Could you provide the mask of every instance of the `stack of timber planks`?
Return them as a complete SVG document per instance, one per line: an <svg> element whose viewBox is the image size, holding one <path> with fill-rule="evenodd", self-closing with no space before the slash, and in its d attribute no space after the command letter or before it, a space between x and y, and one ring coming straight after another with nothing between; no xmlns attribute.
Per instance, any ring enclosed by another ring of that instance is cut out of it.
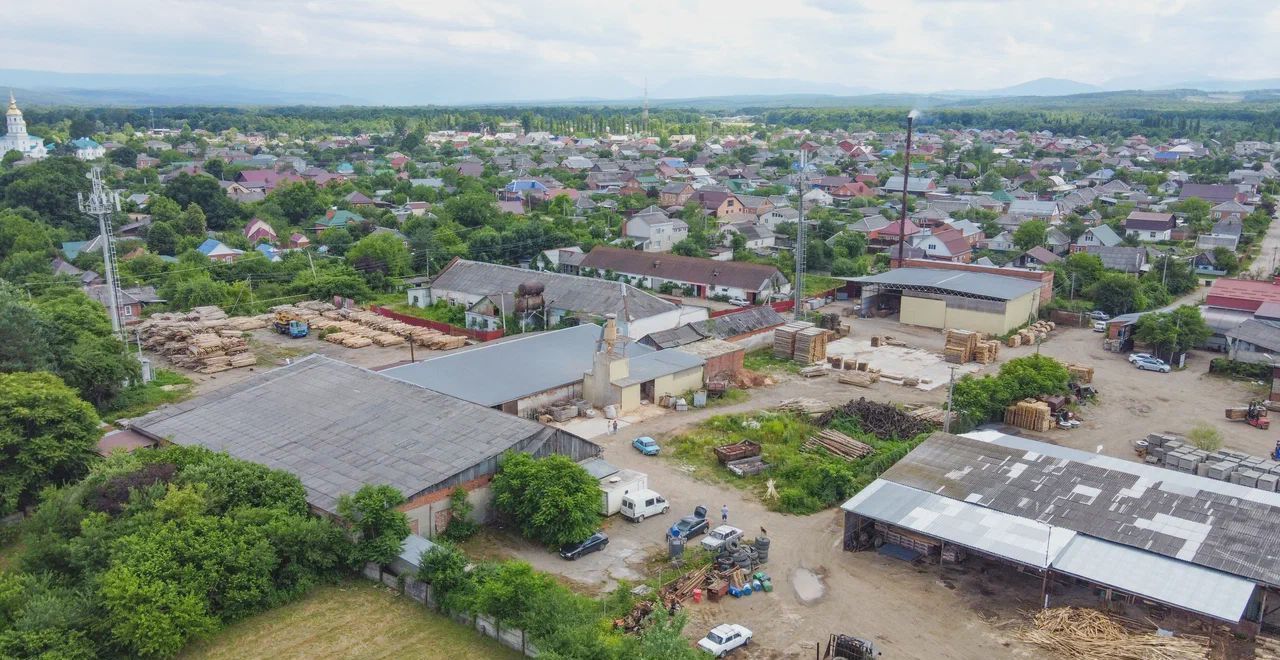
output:
<svg viewBox="0 0 1280 660"><path fill-rule="evenodd" d="M1093 381L1094 368L1074 363L1068 363L1066 366L1069 372L1070 379L1083 384L1088 384Z"/></svg>
<svg viewBox="0 0 1280 660"><path fill-rule="evenodd" d="M1051 426L1051 409L1047 403L1033 399L1026 399L1006 408L1004 423L1033 431L1044 432L1049 430Z"/></svg>
<svg viewBox="0 0 1280 660"><path fill-rule="evenodd" d="M989 364L996 361L998 358L1000 342L996 340L981 340L977 342L977 347L973 355L973 360L981 364Z"/></svg>
<svg viewBox="0 0 1280 660"><path fill-rule="evenodd" d="M814 327L812 323L801 321L794 321L774 329L774 337L773 353L776 358L788 360L793 359L795 352L797 335L800 331Z"/></svg>
<svg viewBox="0 0 1280 660"><path fill-rule="evenodd" d="M241 334L246 330L265 326L265 322L255 317L230 317L221 309L215 306L202 306L185 313L162 313L153 315L135 328L144 348L165 357L176 366L206 374L255 365L257 361Z"/></svg>
<svg viewBox="0 0 1280 660"><path fill-rule="evenodd" d="M795 336L795 346L792 360L803 363L810 364L825 361L827 352L827 340L829 331L821 328L810 327L798 331Z"/></svg>
<svg viewBox="0 0 1280 660"><path fill-rule="evenodd" d="M962 364L973 360L974 353L978 350L979 334L971 331L954 329L947 329L945 336L944 358L948 362Z"/></svg>

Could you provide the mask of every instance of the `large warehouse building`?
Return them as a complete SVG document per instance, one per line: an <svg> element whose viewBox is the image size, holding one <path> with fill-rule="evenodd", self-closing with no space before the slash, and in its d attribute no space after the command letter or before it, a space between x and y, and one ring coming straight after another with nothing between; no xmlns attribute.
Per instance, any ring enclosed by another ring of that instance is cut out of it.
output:
<svg viewBox="0 0 1280 660"><path fill-rule="evenodd" d="M933 328L954 328L1002 335L1028 323L1036 318L1041 303L1042 285L1037 281L991 273L962 270L906 267L875 275L850 279L861 285L863 315L897 311L901 323Z"/></svg>
<svg viewBox="0 0 1280 660"><path fill-rule="evenodd" d="M1280 583L1280 494L1125 460L1061 447L982 429L964 436L936 433L845 504L845 549L858 550L891 545L892 550L956 560L973 554L1036 573L1046 572L1055 585L1084 585L1105 600L1163 605L1234 625L1243 632L1256 633L1270 595L1273 608Z"/></svg>

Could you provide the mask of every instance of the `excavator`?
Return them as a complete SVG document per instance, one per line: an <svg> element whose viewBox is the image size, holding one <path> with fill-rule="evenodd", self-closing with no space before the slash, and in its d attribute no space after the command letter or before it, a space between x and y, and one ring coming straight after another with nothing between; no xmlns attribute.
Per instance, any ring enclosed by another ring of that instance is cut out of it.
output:
<svg viewBox="0 0 1280 660"><path fill-rule="evenodd" d="M286 312L276 312L273 324L274 329L280 334L287 335L293 338L300 338L308 336L309 332L309 325L306 321Z"/></svg>

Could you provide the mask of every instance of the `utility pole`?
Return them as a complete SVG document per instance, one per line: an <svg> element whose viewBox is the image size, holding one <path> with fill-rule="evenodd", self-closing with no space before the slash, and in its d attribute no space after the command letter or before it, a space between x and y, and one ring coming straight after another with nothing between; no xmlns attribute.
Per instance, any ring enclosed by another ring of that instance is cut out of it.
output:
<svg viewBox="0 0 1280 660"><path fill-rule="evenodd" d="M802 144L799 156L799 171L797 178L799 193L798 220L796 244L794 248L795 268L796 273L793 285L793 297L794 301L793 316L794 320L801 320L805 317L802 308L804 299L805 277L807 266L807 250L806 223L804 209L804 198L806 182L807 155Z"/></svg>
<svg viewBox="0 0 1280 660"><path fill-rule="evenodd" d="M104 185L101 176L101 168L95 166L90 172L88 177L91 181L91 190L87 196L82 193L77 194L79 208L85 214L95 216L98 221L104 262L104 275L106 280L108 313L114 334L122 341L126 341L122 328L118 303L117 263L111 216L120 210L120 202L118 194Z"/></svg>
<svg viewBox="0 0 1280 660"><path fill-rule="evenodd" d="M956 366L950 366L950 378L948 390L946 413L944 420L944 432L950 432L951 425L951 421L953 414L953 401L955 381Z"/></svg>
<svg viewBox="0 0 1280 660"><path fill-rule="evenodd" d="M904 155L903 184L900 220L898 252L898 267L903 267L904 263L905 237L905 227L908 220L908 193L910 174L910 165L912 138L912 131L914 119L919 115L918 110L912 109L907 116L907 128L906 145Z"/></svg>

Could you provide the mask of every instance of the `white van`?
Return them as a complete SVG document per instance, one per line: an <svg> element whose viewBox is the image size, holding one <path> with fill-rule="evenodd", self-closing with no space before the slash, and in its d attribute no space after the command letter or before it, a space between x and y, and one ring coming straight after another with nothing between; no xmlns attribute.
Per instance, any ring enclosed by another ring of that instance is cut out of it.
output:
<svg viewBox="0 0 1280 660"><path fill-rule="evenodd" d="M620 512L624 518L637 522L641 522L648 516L667 513L669 509L669 503L661 495L654 491L646 489L641 489L623 496Z"/></svg>

